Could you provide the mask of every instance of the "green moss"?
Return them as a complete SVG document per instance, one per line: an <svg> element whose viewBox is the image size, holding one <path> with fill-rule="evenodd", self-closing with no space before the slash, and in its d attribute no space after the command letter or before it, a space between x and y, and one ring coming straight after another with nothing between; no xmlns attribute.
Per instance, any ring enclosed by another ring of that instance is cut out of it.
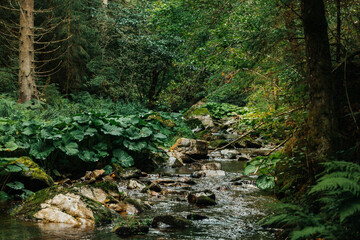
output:
<svg viewBox="0 0 360 240"><path fill-rule="evenodd" d="M113 231L121 237L126 237L134 235L142 235L146 234L149 230L148 224L145 222L132 218L128 218L126 219L122 219L122 221L115 224Z"/></svg>
<svg viewBox="0 0 360 240"><path fill-rule="evenodd" d="M164 120L162 123L165 127L172 128L176 126L176 123L171 119L166 119L168 120Z"/></svg>
<svg viewBox="0 0 360 240"><path fill-rule="evenodd" d="M199 107L201 108L191 108L186 112L182 115L186 118L190 118L194 116L201 116L210 115L210 113L208 109L203 107Z"/></svg>
<svg viewBox="0 0 360 240"><path fill-rule="evenodd" d="M205 129L205 130L195 133L195 138L198 139L203 140L207 140L209 135L210 136L211 136L211 132L209 130Z"/></svg>
<svg viewBox="0 0 360 240"><path fill-rule="evenodd" d="M98 225L107 224L105 223L110 223L115 219L119 218L119 215L114 211L108 208L103 206L100 202L95 201L87 197L83 196L80 198L86 203L87 207L91 209L94 215L95 224Z"/></svg>
<svg viewBox="0 0 360 240"><path fill-rule="evenodd" d="M37 164L28 157L21 157L9 163L10 164L14 165L17 164L22 164L28 168L29 168L29 170L25 170L21 172L21 175L25 177L28 177L33 180L38 180L45 183L49 186L52 186L54 183L53 179Z"/></svg>
<svg viewBox="0 0 360 240"><path fill-rule="evenodd" d="M33 215L41 209L40 204L44 203L47 200L53 197L59 193L61 191L66 191L60 186L51 186L53 187L46 188L39 191L34 194L20 206L12 210L11 214L12 216L16 216L25 219L34 219Z"/></svg>
<svg viewBox="0 0 360 240"><path fill-rule="evenodd" d="M118 194L120 194L119 190L118 192L118 188L117 186L114 182L110 181L99 181L101 182L97 182L91 185L91 186L95 188L99 188L103 190L107 193L111 193L112 192Z"/></svg>

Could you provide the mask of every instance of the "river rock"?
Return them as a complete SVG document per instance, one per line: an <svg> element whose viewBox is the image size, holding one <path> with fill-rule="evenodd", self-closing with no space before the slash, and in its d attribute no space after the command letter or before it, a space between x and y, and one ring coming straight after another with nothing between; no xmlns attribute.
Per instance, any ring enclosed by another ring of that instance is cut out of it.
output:
<svg viewBox="0 0 360 240"><path fill-rule="evenodd" d="M169 166L172 167L176 168L177 167L181 167L185 165L182 160L181 158L178 158L174 156L171 156L169 159Z"/></svg>
<svg viewBox="0 0 360 240"><path fill-rule="evenodd" d="M197 162L192 164L191 163L191 167L192 169L197 171L202 170L220 170L221 168L221 164L219 163L213 162L205 163L201 163Z"/></svg>
<svg viewBox="0 0 360 240"><path fill-rule="evenodd" d="M157 183L153 182L147 187L151 190L157 192L161 192L162 190L161 186Z"/></svg>
<svg viewBox="0 0 360 240"><path fill-rule="evenodd" d="M87 186L83 186L85 187L79 187L75 188L80 194L96 201L100 202L104 202L108 196L108 194L103 190L99 188L94 188Z"/></svg>
<svg viewBox="0 0 360 240"><path fill-rule="evenodd" d="M184 219L186 218L170 215L162 215L160 216L156 216L153 220L151 225L155 228L159 227L161 223L168 225L171 228L176 228L181 229L192 226L192 222L190 220Z"/></svg>
<svg viewBox="0 0 360 240"><path fill-rule="evenodd" d="M243 154L242 154L238 156L237 159L239 161L250 161L251 159L251 157L247 155Z"/></svg>
<svg viewBox="0 0 360 240"><path fill-rule="evenodd" d="M229 143L227 142L229 141L227 141L223 139L215 139L217 140L213 140L209 142L209 147L213 149L219 148L224 146Z"/></svg>
<svg viewBox="0 0 360 240"><path fill-rule="evenodd" d="M149 232L149 228L145 223L138 221L132 220L128 220L120 223L116 226L114 227L113 232L114 232L119 236L123 238L124 237L128 237L136 235L143 235Z"/></svg>
<svg viewBox="0 0 360 240"><path fill-rule="evenodd" d="M34 192L39 190L53 185L54 183L52 177L47 174L38 164L33 161L28 157L21 157L11 161L3 168L14 168L16 167L20 169L20 171L11 173L9 181L15 180L23 183L26 189L30 190Z"/></svg>
<svg viewBox="0 0 360 240"><path fill-rule="evenodd" d="M101 189L88 185L77 185L68 189L61 186L55 186L43 189L34 194L19 207L13 211L13 215L26 220L35 220L43 222L48 222L65 223L75 225L81 225L92 226L95 224L102 224L118 217L117 213L100 203L100 202L112 197L108 193L108 189Z"/></svg>
<svg viewBox="0 0 360 240"><path fill-rule="evenodd" d="M183 116L185 119L185 121L187 121L191 119L198 119L202 124L205 128L210 128L214 127L214 123L211 117L209 110L205 107L204 106L206 103L206 101L202 100L200 101L189 108L189 110L184 113Z"/></svg>
<svg viewBox="0 0 360 240"><path fill-rule="evenodd" d="M205 191L195 192L190 192L187 197L189 203L191 204L195 204L199 206L209 206L216 205L215 196L215 195L212 191L208 190L203 190Z"/></svg>
<svg viewBox="0 0 360 240"><path fill-rule="evenodd" d="M138 179L143 175L141 170L136 168L129 168L127 169L126 169L121 172L117 173L118 177L122 179L130 179L135 178L133 179Z"/></svg>
<svg viewBox="0 0 360 240"><path fill-rule="evenodd" d="M194 159L203 159L207 158L208 150L208 146L206 141L199 140L193 139L181 138L176 141L176 142L170 149L170 155L173 157L180 159L185 163L194 161Z"/></svg>
<svg viewBox="0 0 360 240"><path fill-rule="evenodd" d="M192 173L191 176L191 177L195 178L206 177L217 177L226 176L226 172L222 170L203 170L201 171L197 171Z"/></svg>
<svg viewBox="0 0 360 240"><path fill-rule="evenodd" d="M193 178L199 178L207 176L205 175L207 174L203 171L196 171L190 174L192 175L189 175Z"/></svg>
<svg viewBox="0 0 360 240"><path fill-rule="evenodd" d="M96 179L94 180L96 180L105 175L105 170L101 169L97 169L93 171L88 171L86 172L84 178L83 176L84 180Z"/></svg>
<svg viewBox="0 0 360 240"><path fill-rule="evenodd" d="M151 208L151 206L143 202L139 199L129 198L125 198L123 201L123 202L129 204L127 205L131 205L136 208L137 212L135 213L139 213L143 212L143 211Z"/></svg>
<svg viewBox="0 0 360 240"><path fill-rule="evenodd" d="M221 154L224 158L229 159L236 159L236 156L240 153L236 150L228 149L223 149L225 150L221 150Z"/></svg>
<svg viewBox="0 0 360 240"><path fill-rule="evenodd" d="M127 186L127 189L142 189L146 186L144 184L134 179L130 179Z"/></svg>
<svg viewBox="0 0 360 240"><path fill-rule="evenodd" d="M190 220L200 220L209 219L207 218L209 217L198 214L188 214L186 218Z"/></svg>
<svg viewBox="0 0 360 240"><path fill-rule="evenodd" d="M249 148L261 148L262 146L262 144L261 143L256 141L246 140L245 143L246 147Z"/></svg>

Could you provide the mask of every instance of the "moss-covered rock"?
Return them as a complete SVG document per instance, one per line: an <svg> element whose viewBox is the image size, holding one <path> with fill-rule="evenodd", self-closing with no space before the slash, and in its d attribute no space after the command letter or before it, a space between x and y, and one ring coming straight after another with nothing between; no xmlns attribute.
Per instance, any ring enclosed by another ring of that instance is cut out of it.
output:
<svg viewBox="0 0 360 240"><path fill-rule="evenodd" d="M138 220L132 219L125 219L120 222L116 224L113 230L118 236L123 237L127 237L137 235L143 235L149 232L149 226L144 222Z"/></svg>
<svg viewBox="0 0 360 240"><path fill-rule="evenodd" d="M192 119L188 119L184 121L190 129L204 129L205 127L201 121L199 119L195 118L190 118Z"/></svg>
<svg viewBox="0 0 360 240"><path fill-rule="evenodd" d="M211 117L209 110L205 107L204 106L206 102L207 101L203 100L194 105L187 111L183 114L183 117L188 121L191 119L198 119L200 122L201 120L202 125L206 128L214 127L214 123Z"/></svg>
<svg viewBox="0 0 360 240"><path fill-rule="evenodd" d="M97 225L109 222L113 219L117 218L118 214L114 211L106 207L101 202L94 200L98 197L86 196L89 194L82 193L79 189L86 189L93 193L105 190L99 188L95 188L89 185L77 185L68 189L61 186L54 186L40 190L33 195L19 207L12 211L12 215L25 220L35 220L45 222L54 222L71 224L76 225L92 225L97 224Z"/></svg>
<svg viewBox="0 0 360 240"><path fill-rule="evenodd" d="M22 166L22 171L16 173L12 173L11 177L11 181L18 181L24 183L26 189L33 191L37 191L44 188L51 186L55 183L54 182L51 176L46 173L40 166L28 157L21 157L17 159L9 162L7 165L13 165Z"/></svg>

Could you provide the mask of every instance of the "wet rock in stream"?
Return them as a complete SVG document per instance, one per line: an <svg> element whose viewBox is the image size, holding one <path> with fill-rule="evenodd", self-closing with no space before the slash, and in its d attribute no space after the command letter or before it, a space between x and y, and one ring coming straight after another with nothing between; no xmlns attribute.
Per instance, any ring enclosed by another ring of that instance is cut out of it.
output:
<svg viewBox="0 0 360 240"><path fill-rule="evenodd" d="M136 235L143 235L149 232L149 226L142 222L140 221L128 220L119 223L114 227L113 232L115 232L118 236L123 237L128 237Z"/></svg>
<svg viewBox="0 0 360 240"><path fill-rule="evenodd" d="M191 169L196 171L203 170L220 170L221 168L221 163L212 162L206 163L205 163L196 162L191 164Z"/></svg>
<svg viewBox="0 0 360 240"><path fill-rule="evenodd" d="M195 178L206 177L215 177L226 176L226 172L222 170L204 170L202 171L197 171L192 173L191 176L191 177Z"/></svg>
<svg viewBox="0 0 360 240"><path fill-rule="evenodd" d="M159 227L161 224L162 223L167 225L171 228L183 229L184 228L189 227L193 225L191 221L182 217L170 215L159 215L161 216L156 216L153 220L151 226L155 228Z"/></svg>
<svg viewBox="0 0 360 240"><path fill-rule="evenodd" d="M194 192L190 192L187 197L188 201L190 204L194 204L198 206L209 206L216 205L215 196L215 195L212 191L208 190L203 190L205 191Z"/></svg>
<svg viewBox="0 0 360 240"><path fill-rule="evenodd" d="M140 191L143 193L147 193L145 192L151 191L158 192L158 193L162 191L162 190L161 186L157 183L155 182L151 182L149 186L145 187Z"/></svg>
<svg viewBox="0 0 360 240"><path fill-rule="evenodd" d="M191 163L195 161L197 159L204 159L208 158L208 146L206 141L199 140L193 139L181 138L176 141L176 143L170 148L170 152L168 152L169 156L174 158L179 159L180 162L185 163Z"/></svg>
<svg viewBox="0 0 360 240"><path fill-rule="evenodd" d="M144 184L134 179L130 179L127 186L127 189L142 189L146 186Z"/></svg>
<svg viewBox="0 0 360 240"><path fill-rule="evenodd" d="M188 214L186 218L190 220L200 220L209 219L207 218L209 217L198 214Z"/></svg>

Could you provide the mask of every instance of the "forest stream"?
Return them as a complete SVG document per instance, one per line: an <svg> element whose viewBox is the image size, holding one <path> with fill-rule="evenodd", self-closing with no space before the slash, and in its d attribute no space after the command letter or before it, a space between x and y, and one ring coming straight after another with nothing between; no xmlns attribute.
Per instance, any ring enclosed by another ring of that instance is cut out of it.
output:
<svg viewBox="0 0 360 240"><path fill-rule="evenodd" d="M245 162L228 159L210 158L209 161L221 163L222 169L226 172L226 176L219 176L196 178L190 178L190 174L194 171L187 167L177 168L162 168L153 173L148 175L144 181L160 179L165 179L177 181L185 178L193 180L196 184L191 185L175 184L169 184L166 189L170 192L200 191L208 189L215 193L217 205L205 207L198 207L187 202L184 195L178 194L156 195L150 196L148 200L152 203L152 208L142 213L141 218L150 220L159 215L167 214L185 217L189 214L197 214L208 217L206 219L195 221L192 227L181 230L171 230L163 226L156 228L150 228L149 234L131 237L131 239L201 239L221 239L266 240L275 239L273 235L259 226L256 222L269 213L272 205L276 200L260 191L255 185L253 177L242 177ZM6 240L35 239L39 240L72 239L120 239L117 235L111 231L114 226L108 225L92 228L74 228L65 224L49 223L34 223L21 221L9 216L9 210L16 203L1 203L0 208L0 240ZM148 196L138 190L129 190L119 182L119 191L126 191L129 196L143 199Z"/></svg>

